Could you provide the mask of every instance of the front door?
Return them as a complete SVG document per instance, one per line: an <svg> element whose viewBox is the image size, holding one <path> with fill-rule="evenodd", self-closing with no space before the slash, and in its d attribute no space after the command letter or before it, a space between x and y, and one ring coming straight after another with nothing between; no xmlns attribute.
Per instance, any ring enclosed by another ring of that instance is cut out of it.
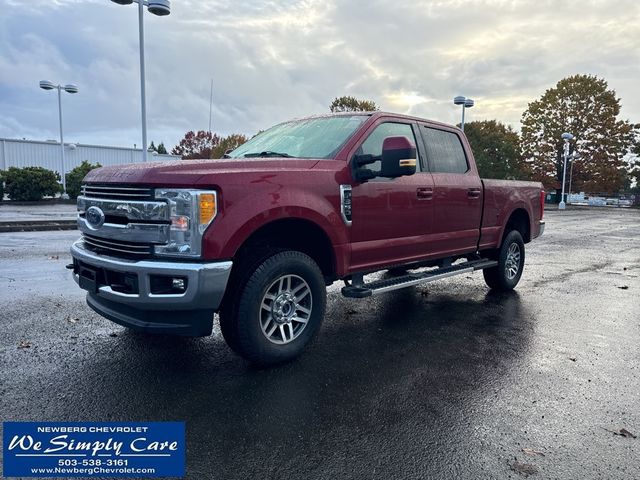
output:
<svg viewBox="0 0 640 480"><path fill-rule="evenodd" d="M428 252L428 243L426 239L431 229L433 218L433 179L427 169L421 145L416 140L416 127L413 123L381 118L371 126L367 135L356 153L381 156L384 138L391 136L406 136L417 146L418 160L415 174L391 179L378 177L363 183L355 184L352 189L352 223L351 230L352 252L351 270L356 271L374 270L381 266L411 262L425 257ZM374 171L380 171L380 162L376 163L368 167Z"/></svg>

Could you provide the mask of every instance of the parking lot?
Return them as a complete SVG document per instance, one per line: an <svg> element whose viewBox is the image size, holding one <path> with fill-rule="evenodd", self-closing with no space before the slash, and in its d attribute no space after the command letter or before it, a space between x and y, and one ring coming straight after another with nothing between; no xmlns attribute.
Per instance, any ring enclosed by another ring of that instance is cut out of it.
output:
<svg viewBox="0 0 640 480"><path fill-rule="evenodd" d="M545 478L640 478L640 437L640 401L640 211L628 209L581 209L546 212L547 228L543 237L528 245L525 273L515 293L493 295L485 286L481 274L458 277L365 300L342 299L338 283L330 288L326 320L318 339L297 362L264 371L251 366L228 350L216 326L213 337L195 339L133 334L91 312L65 266L71 260L67 249L79 232L0 233L0 408L2 420L185 421L187 428L187 478L235 479L258 478L515 478L525 474Z"/></svg>

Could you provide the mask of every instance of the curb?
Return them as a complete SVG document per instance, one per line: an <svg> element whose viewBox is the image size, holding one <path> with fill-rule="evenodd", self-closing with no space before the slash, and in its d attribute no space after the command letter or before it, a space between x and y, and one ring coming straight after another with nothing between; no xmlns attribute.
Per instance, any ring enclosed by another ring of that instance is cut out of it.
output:
<svg viewBox="0 0 640 480"><path fill-rule="evenodd" d="M53 220L31 221L10 221L0 222L0 233L7 232L21 232L42 231L73 230L77 229L77 220L73 220Z"/></svg>
<svg viewBox="0 0 640 480"><path fill-rule="evenodd" d="M0 205L13 206L39 206L62 205L76 205L77 201L74 199L46 198L48 199L44 199L36 201L27 201L17 200L3 199L0 204Z"/></svg>

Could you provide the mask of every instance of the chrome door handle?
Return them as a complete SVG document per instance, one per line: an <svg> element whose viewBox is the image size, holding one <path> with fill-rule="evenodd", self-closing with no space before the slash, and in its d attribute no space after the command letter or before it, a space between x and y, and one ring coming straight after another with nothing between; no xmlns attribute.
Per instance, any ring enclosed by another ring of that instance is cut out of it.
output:
<svg viewBox="0 0 640 480"><path fill-rule="evenodd" d="M468 189L468 197L471 198L479 198L481 194L481 189L477 188L472 188Z"/></svg>
<svg viewBox="0 0 640 480"><path fill-rule="evenodd" d="M418 199L432 199L433 195L433 190L432 188L424 187L420 187L422 188L417 188L416 194Z"/></svg>

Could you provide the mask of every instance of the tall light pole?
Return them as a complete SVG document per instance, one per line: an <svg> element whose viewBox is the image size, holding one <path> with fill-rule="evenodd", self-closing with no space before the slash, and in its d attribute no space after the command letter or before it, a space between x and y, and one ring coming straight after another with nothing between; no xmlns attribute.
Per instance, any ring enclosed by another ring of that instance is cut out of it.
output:
<svg viewBox="0 0 640 480"><path fill-rule="evenodd" d="M110 0L113 2L122 5L128 5L134 3L138 3L139 31L140 70L141 94L141 107L142 129L142 149L143 161L147 162L147 136L146 113L146 99L145 76L144 38L143 7L147 6L148 11L153 14L159 16L165 16L170 14L170 0Z"/></svg>
<svg viewBox="0 0 640 480"><path fill-rule="evenodd" d="M62 199L69 199L66 189L66 171L65 152L63 136L62 110L61 93L62 89L68 93L73 94L78 93L78 88L75 84L60 85L56 85L50 81L43 80L39 82L40 89L49 90L57 89L58 93L59 121L60 142L61 148L61 162L62 170L61 174L62 180L63 190Z"/></svg>
<svg viewBox="0 0 640 480"><path fill-rule="evenodd" d="M563 164L562 187L561 200L558 206L559 210L563 210L566 208L565 199L565 182L567 161L569 156L570 142L573 138L572 134L566 132L561 135L561 137L564 141L563 152L564 161Z"/></svg>
<svg viewBox="0 0 640 480"><path fill-rule="evenodd" d="M213 79L211 79L210 99L209 119L209 126L208 130L209 134L211 134L212 122L212 112L213 92Z"/></svg>
<svg viewBox="0 0 640 480"><path fill-rule="evenodd" d="M474 100L467 98L463 96L457 96L452 100L455 105L462 105L462 113L461 128L464 132L465 114L465 109L470 108L474 106Z"/></svg>
<svg viewBox="0 0 640 480"><path fill-rule="evenodd" d="M572 174L574 162L579 160L581 158L579 154L578 154L574 151L572 155L571 155L570 176L568 192L568 197L570 197L572 193ZM571 203L573 202L569 202L567 203Z"/></svg>

